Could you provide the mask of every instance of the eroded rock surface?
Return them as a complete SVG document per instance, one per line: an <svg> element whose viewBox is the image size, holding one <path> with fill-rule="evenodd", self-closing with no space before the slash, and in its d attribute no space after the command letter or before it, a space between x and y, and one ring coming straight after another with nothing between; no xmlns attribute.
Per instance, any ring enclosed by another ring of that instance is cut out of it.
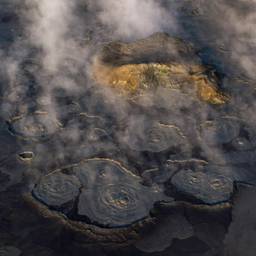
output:
<svg viewBox="0 0 256 256"><path fill-rule="evenodd" d="M256 203L255 202L256 189L252 187L241 189L235 199L233 211L232 210L233 221L229 228L228 232L225 239L225 248L227 255L231 255L238 256L238 255L253 256L256 248L255 243L254 234L255 236L255 227L256 223L255 214L255 207Z"/></svg>
<svg viewBox="0 0 256 256"><path fill-rule="evenodd" d="M68 203L74 200L78 196L80 187L81 186L79 180L74 176L69 176L60 172L55 172L57 173L50 174L44 177L40 180L40 182L36 187L33 192L35 197L46 204L47 205L51 207L60 207L66 203Z"/></svg>
<svg viewBox="0 0 256 256"><path fill-rule="evenodd" d="M163 200L171 200L160 191L152 187L148 187L142 184L142 179L123 167L117 162L107 159L91 159L83 161L79 164L70 167L55 171L43 177L33 190L33 194L36 200L43 203L51 209L55 209L66 214L71 220L78 221L82 221L104 227L113 228L130 226L139 221L150 217L150 212L153 208L155 202Z"/></svg>
<svg viewBox="0 0 256 256"><path fill-rule="evenodd" d="M172 89L186 90L186 87L192 87L200 100L213 104L224 104L229 98L218 90L218 81L213 71L203 66L190 45L178 39L169 37L166 33L157 33L145 39L130 43L123 43L119 42L110 44L105 46L96 58L93 68L93 77L98 83L112 87L122 94L132 97L143 93L143 91L153 90L159 87L164 87Z"/></svg>
<svg viewBox="0 0 256 256"><path fill-rule="evenodd" d="M52 117L46 112L36 112L34 113L29 115L19 116L13 118L8 122L9 130L13 135L23 139L29 140L40 141L48 139L51 136L61 127L60 123L56 120L57 119Z"/></svg>
<svg viewBox="0 0 256 256"><path fill-rule="evenodd" d="M177 191L190 197L194 198L207 204L215 204L230 200L233 190L233 180L228 177L223 176L220 174L216 174L212 172L204 173L206 172L187 170L181 170L172 178L171 182Z"/></svg>
<svg viewBox="0 0 256 256"><path fill-rule="evenodd" d="M170 216L163 218L163 220L156 224L157 226L150 233L145 235L145 237L136 243L136 247L140 250L144 252L150 253L157 252L161 252L171 246L174 239L178 239L182 240L191 237L194 233L193 228L189 222L183 216L176 214L171 214Z"/></svg>
<svg viewBox="0 0 256 256"><path fill-rule="evenodd" d="M124 142L131 149L137 151L162 152L161 151L171 150L171 149L177 152L184 152L189 151L190 146L188 141L186 137L183 133L177 126L173 125L167 125L156 122L155 123L148 120L141 120L135 118L134 122L130 123L124 133L121 137L122 142Z"/></svg>
<svg viewBox="0 0 256 256"><path fill-rule="evenodd" d="M254 160L256 152L256 135L254 130L252 126L245 121L235 117L222 117L211 121L207 121L200 125L199 130L200 138L206 157L213 162L221 164L233 164L252 163L256 160Z"/></svg>
<svg viewBox="0 0 256 256"><path fill-rule="evenodd" d="M7 50L8 61L5 57L5 49L0 48L4 67L0 77L8 76L1 84L2 113L0 127L1 132L0 139L2 144L0 160L0 254L15 255L129 255L138 254L212 256L221 255L223 239L231 220L230 212L236 192L237 183L245 183L249 186L256 186L255 160L256 156L256 142L254 119L255 81L244 75L230 73L238 61L231 61L233 54L231 43L238 40L226 40L228 28L224 26L224 45L219 38L219 33L207 23L211 18L217 22L216 14L227 10L222 4L217 11L214 7L220 1L165 1L167 5L177 3L187 15L181 17L181 25L190 26L190 32L185 28L182 37L191 40L191 35L198 37L194 42L200 49L194 49L191 44L163 33L157 33L145 39L132 42L114 42L105 44L97 53L90 71L84 54L77 62L76 57L63 61L57 77L48 76L42 66L40 53L26 45L27 34ZM247 243L253 248L247 255L254 255L253 239L253 215L252 209L254 193L243 196L235 205L233 212L234 223L230 227L226 242L232 255L245 254ZM0 15L0 45L5 47L20 35L18 23L20 10L11 4L19 0L3 0L4 13ZM96 48L104 42L113 40L110 34L107 39L100 36L110 31L96 24L94 12L92 26L86 33L91 39L79 34L80 44ZM86 17L82 26L71 26L72 33L85 27L91 22L83 2L79 8ZM13 57L16 61L9 71L21 71L16 76L5 71L5 65L10 65ZM42 85L51 85L51 98L41 89ZM86 68L96 85L83 76ZM131 248L122 250L115 249L132 243ZM198 20L201 30L187 16ZM103 249L107 244L113 251ZM35 111L35 109L45 110L54 112ZM94 158L80 162L84 158ZM141 233L149 225L153 226ZM236 70L242 71L238 64ZM222 52L226 57L219 57ZM12 56L13 50L17 56ZM102 88L103 95L99 95Z"/></svg>

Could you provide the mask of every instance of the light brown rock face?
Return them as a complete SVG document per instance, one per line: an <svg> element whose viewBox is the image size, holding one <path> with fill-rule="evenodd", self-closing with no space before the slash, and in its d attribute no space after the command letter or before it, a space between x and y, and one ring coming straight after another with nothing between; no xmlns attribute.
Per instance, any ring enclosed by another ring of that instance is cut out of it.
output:
<svg viewBox="0 0 256 256"><path fill-rule="evenodd" d="M182 90L191 87L195 92L200 100L204 101L211 104L223 104L229 99L218 88L218 79L212 70L202 65L190 46L179 40L172 38L165 34L157 33L146 39L131 43L111 43L103 48L96 58L93 67L93 77L97 83L114 88L119 93L128 97L132 97L137 95L143 94L144 91L153 90L160 86L165 88Z"/></svg>

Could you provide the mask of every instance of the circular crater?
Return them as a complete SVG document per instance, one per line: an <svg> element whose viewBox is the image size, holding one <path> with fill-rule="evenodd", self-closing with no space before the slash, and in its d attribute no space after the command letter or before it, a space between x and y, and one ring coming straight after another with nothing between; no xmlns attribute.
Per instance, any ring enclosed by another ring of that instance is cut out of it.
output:
<svg viewBox="0 0 256 256"><path fill-rule="evenodd" d="M253 127L249 125L243 120L233 117L222 117L212 121L207 121L200 125L199 131L200 135L200 139L204 149L204 154L206 154L207 159L219 164L235 164L250 163L255 162L256 150L256 134Z"/></svg>
<svg viewBox="0 0 256 256"><path fill-rule="evenodd" d="M240 131L240 124L238 119L228 117L224 117L217 120L209 121L207 121L200 125L199 129L200 135L202 142L209 146L216 146L222 144L228 143L230 142L238 136Z"/></svg>
<svg viewBox="0 0 256 256"><path fill-rule="evenodd" d="M204 170L200 171L189 169L183 169L174 175L171 180L171 184L174 188L177 194L181 194L187 197L206 204L212 205L225 202L229 200L233 192L233 180L231 174L230 177L223 174L223 175L219 172L212 172L215 170L205 168Z"/></svg>
<svg viewBox="0 0 256 256"><path fill-rule="evenodd" d="M140 120L136 120L136 121L130 124L126 130L124 136L122 136L121 141L127 145L131 149L137 151L160 152L168 150L173 150L178 153L185 152L189 151L189 143L186 137L178 127L174 125L167 125L161 124L157 122L153 122Z"/></svg>
<svg viewBox="0 0 256 256"><path fill-rule="evenodd" d="M241 123L240 131L238 136L231 141L224 149L224 155L223 153L226 162L228 163L237 164L244 164L255 163L256 159L256 134L254 128L244 123ZM251 170L249 171L253 172L255 171Z"/></svg>
<svg viewBox="0 0 256 256"><path fill-rule="evenodd" d="M36 186L33 191L34 196L39 200L50 207L59 207L74 200L78 196L80 187L81 186L79 180L74 176L67 175L60 172L54 172L54 173L44 176Z"/></svg>
<svg viewBox="0 0 256 256"><path fill-rule="evenodd" d="M12 118L8 123L8 128L11 133L13 135L23 139L39 141L48 139L51 136L61 127L60 123L54 118L53 118L46 112L35 112L35 113L28 115L20 116Z"/></svg>
<svg viewBox="0 0 256 256"><path fill-rule="evenodd" d="M134 223L147 217L152 209L155 202L154 193L149 191L146 187L138 184L134 184L124 183L125 184L110 185L98 187L94 189L87 190L83 190L79 200L78 209L78 214L87 217L102 226L114 228L128 226Z"/></svg>
<svg viewBox="0 0 256 256"><path fill-rule="evenodd" d="M232 140L231 144L234 151L241 151L239 152L246 151L255 150L256 144L256 134L254 129L244 124L242 124L240 128L240 132L238 136Z"/></svg>
<svg viewBox="0 0 256 256"><path fill-rule="evenodd" d="M52 209L65 214L68 222L79 223L85 225L93 225L102 228L121 228L130 227L134 224L142 222L150 217L150 212L153 207L155 202L166 200L170 200L159 190L143 185L141 178L135 175L124 167L119 163L109 159L89 159L78 164L55 171L43 177L35 187L32 192L34 203L39 206L41 202L51 211Z"/></svg>

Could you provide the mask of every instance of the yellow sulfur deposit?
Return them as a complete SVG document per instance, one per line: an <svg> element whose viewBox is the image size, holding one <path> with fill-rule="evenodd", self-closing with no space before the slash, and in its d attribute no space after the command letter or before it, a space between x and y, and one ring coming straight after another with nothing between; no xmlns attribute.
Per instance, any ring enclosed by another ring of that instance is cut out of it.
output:
<svg viewBox="0 0 256 256"><path fill-rule="evenodd" d="M112 87L120 93L129 97L142 93L145 90L151 90L160 86L161 86L173 89L186 89L183 87L189 86L193 88L201 100L211 104L223 104L228 101L228 97L221 92L217 87L217 79L215 76L211 78L207 75L207 69L201 65L188 65L176 63L171 63L163 64L159 63L139 64L128 64L117 66L105 65L99 62L95 62L93 69L93 78L100 84Z"/></svg>

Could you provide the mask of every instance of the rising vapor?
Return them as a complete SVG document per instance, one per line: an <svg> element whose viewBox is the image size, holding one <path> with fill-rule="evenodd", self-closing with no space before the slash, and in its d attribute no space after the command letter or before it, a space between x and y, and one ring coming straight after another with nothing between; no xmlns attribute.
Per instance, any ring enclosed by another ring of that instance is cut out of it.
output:
<svg viewBox="0 0 256 256"><path fill-rule="evenodd" d="M169 30L175 30L176 24L174 17L172 15L170 10L166 10L161 4L160 1L152 0L129 0L131 1L122 0L118 1L114 0L95 0L97 1L89 0L89 8L98 10L98 16L101 22L105 25L111 28L115 35L123 38L130 39L140 38L148 36L156 32L164 31Z"/></svg>

